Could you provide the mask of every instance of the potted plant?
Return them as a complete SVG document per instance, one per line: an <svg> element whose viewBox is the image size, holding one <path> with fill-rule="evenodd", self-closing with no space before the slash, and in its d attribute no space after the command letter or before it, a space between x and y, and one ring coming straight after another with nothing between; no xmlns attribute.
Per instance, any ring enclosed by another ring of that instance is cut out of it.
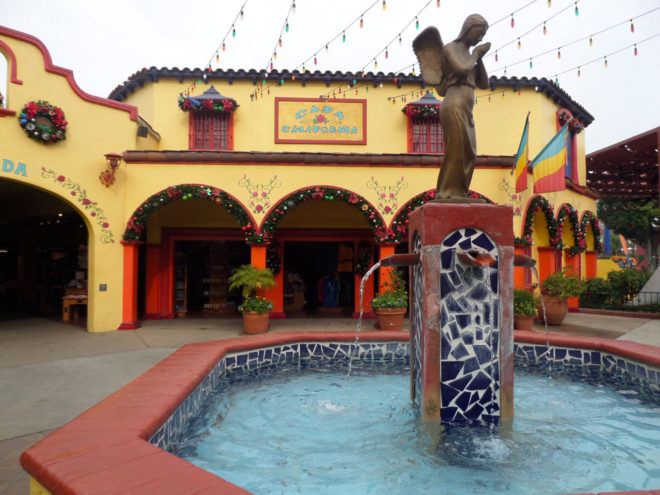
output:
<svg viewBox="0 0 660 495"><path fill-rule="evenodd" d="M545 319L548 325L560 325L563 321L568 311L568 306L567 299L580 296L585 289L585 283L574 271L574 267L565 267L562 271L549 275L541 284L539 305L537 309L542 321ZM541 303L541 299L545 304L545 318Z"/></svg>
<svg viewBox="0 0 660 495"><path fill-rule="evenodd" d="M273 307L273 303L265 298L256 295L258 289L268 289L276 285L272 271L267 268L260 269L252 265L242 265L234 270L228 280L230 290L240 287L244 301L238 308L243 315L244 328L245 332L250 334L265 333L269 327L269 312Z"/></svg>
<svg viewBox="0 0 660 495"><path fill-rule="evenodd" d="M405 289L405 283L398 269L391 271L391 282L384 282L384 290L371 301L371 305L378 317L379 325L381 330L401 330L403 324L403 320L408 304L408 295Z"/></svg>
<svg viewBox="0 0 660 495"><path fill-rule="evenodd" d="M537 313L536 305L537 301L532 292L521 289L515 289L513 298L514 304L514 328L520 330L531 330L532 328L534 318Z"/></svg>

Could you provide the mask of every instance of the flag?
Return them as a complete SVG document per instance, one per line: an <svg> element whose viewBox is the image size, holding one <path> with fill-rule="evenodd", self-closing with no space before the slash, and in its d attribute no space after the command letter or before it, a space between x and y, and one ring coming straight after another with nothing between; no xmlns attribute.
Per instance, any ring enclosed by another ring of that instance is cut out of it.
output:
<svg viewBox="0 0 660 495"><path fill-rule="evenodd" d="M515 164L515 192L518 193L527 189L527 170L529 151L528 141L529 127L529 114L528 112L517 154Z"/></svg>
<svg viewBox="0 0 660 495"><path fill-rule="evenodd" d="M536 157L532 162L534 185L534 193L542 193L563 190L565 189L565 168L567 153L567 131L568 127L566 123Z"/></svg>

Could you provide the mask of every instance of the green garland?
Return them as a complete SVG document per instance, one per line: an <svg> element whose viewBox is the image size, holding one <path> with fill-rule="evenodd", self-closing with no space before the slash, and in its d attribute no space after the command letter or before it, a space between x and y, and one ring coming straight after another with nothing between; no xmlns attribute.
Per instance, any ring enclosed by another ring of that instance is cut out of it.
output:
<svg viewBox="0 0 660 495"><path fill-rule="evenodd" d="M146 226L147 218L162 207L176 200L205 199L221 205L240 223L246 242L253 243L264 243L262 236L258 234L250 216L241 204L223 191L213 187L196 184L183 184L169 187L151 196L135 210L128 222L123 237L124 241L140 240Z"/></svg>
<svg viewBox="0 0 660 495"><path fill-rule="evenodd" d="M601 233L599 224L597 219L594 213L590 211L586 211L583 215L581 226L582 230L586 235L586 230L589 224L591 226L594 239L594 250L598 253L604 252L604 247L601 240ZM586 245L586 239L585 241L585 247Z"/></svg>
<svg viewBox="0 0 660 495"><path fill-rule="evenodd" d="M577 211L573 207L572 205L564 203L560 207L557 217L557 227L560 232L562 232L564 223L567 218L571 222L574 241L574 245L570 247L566 250L567 254L572 257L584 251L586 248L585 232L580 221L579 220Z"/></svg>
<svg viewBox="0 0 660 495"><path fill-rule="evenodd" d="M271 241L267 247L266 256L267 258L266 262L268 268L272 271L273 275L277 275L281 272L283 255L281 246L278 242Z"/></svg>
<svg viewBox="0 0 660 495"><path fill-rule="evenodd" d="M555 220L552 206L546 198L542 196L537 196L530 201L523 227L523 235L521 241L518 245L531 245L532 241L533 228L533 224L536 213L539 209L544 213L548 229L550 241L550 245L558 249L563 249L563 242L561 236L561 232L558 232L557 223Z"/></svg>
<svg viewBox="0 0 660 495"><path fill-rule="evenodd" d="M372 264L373 243L366 241L360 241L357 248L356 259L355 271L360 275L365 275L370 268Z"/></svg>
<svg viewBox="0 0 660 495"><path fill-rule="evenodd" d="M297 206L304 203L317 200L334 201L341 201L357 208L374 231L376 242L383 242L389 237L389 233L384 224L382 217L372 205L363 198L355 193L342 189L333 187L317 186L317 187L300 190L295 192L279 201L269 212L263 223L262 234L264 242L269 242L278 223L285 217L288 212Z"/></svg>

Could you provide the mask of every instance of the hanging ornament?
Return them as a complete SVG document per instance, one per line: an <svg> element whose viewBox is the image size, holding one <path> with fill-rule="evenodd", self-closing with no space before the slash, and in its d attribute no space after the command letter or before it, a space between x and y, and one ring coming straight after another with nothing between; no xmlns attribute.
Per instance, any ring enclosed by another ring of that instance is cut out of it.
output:
<svg viewBox="0 0 660 495"><path fill-rule="evenodd" d="M305 74L306 72L305 66L303 63L302 70L302 74Z"/></svg>
<svg viewBox="0 0 660 495"><path fill-rule="evenodd" d="M519 37L518 39L517 46L520 51L521 48L521 41Z"/></svg>
<svg viewBox="0 0 660 495"><path fill-rule="evenodd" d="M412 75L415 76L415 68L413 64L412 69Z"/></svg>
<svg viewBox="0 0 660 495"><path fill-rule="evenodd" d="M386 0L383 0L382 3L382 9L385 10L386 10Z"/></svg>
<svg viewBox="0 0 660 495"><path fill-rule="evenodd" d="M378 68L378 64L376 59L374 59L374 68L376 69Z"/></svg>
<svg viewBox="0 0 660 495"><path fill-rule="evenodd" d="M388 51L386 48L385 54L385 58L388 59L389 57Z"/></svg>
<svg viewBox="0 0 660 495"><path fill-rule="evenodd" d="M345 30L342 34L342 42L345 42L346 40Z"/></svg>
<svg viewBox="0 0 660 495"><path fill-rule="evenodd" d="M552 1L553 0L548 0L548 7L551 7Z"/></svg>
<svg viewBox="0 0 660 495"><path fill-rule="evenodd" d="M315 53L314 60L314 65L317 65L317 58Z"/></svg>
<svg viewBox="0 0 660 495"><path fill-rule="evenodd" d="M360 21L360 28L363 28L364 22L363 23L363 19L361 16Z"/></svg>
<svg viewBox="0 0 660 495"><path fill-rule="evenodd" d="M520 88L517 92L517 93L520 97L521 94L521 92Z"/></svg>
<svg viewBox="0 0 660 495"><path fill-rule="evenodd" d="M415 27L417 28L415 29L419 29L419 21L417 16L415 19L416 23Z"/></svg>
<svg viewBox="0 0 660 495"><path fill-rule="evenodd" d="M544 20L543 27L543 34L545 35L547 34L547 30L546 25Z"/></svg>
<svg viewBox="0 0 660 495"><path fill-rule="evenodd" d="M340 86L338 89L338 93L341 94L342 93L341 88Z"/></svg>
<svg viewBox="0 0 660 495"><path fill-rule="evenodd" d="M578 6L576 1L575 3L575 7L574 11L576 16L580 15L579 14L579 11Z"/></svg>
<svg viewBox="0 0 660 495"><path fill-rule="evenodd" d="M559 48L558 47L557 58L560 59L561 59L561 53Z"/></svg>
<svg viewBox="0 0 660 495"><path fill-rule="evenodd" d="M270 88L267 89L267 94L270 95Z"/></svg>
<svg viewBox="0 0 660 495"><path fill-rule="evenodd" d="M590 47L593 46L593 40L591 36L589 39L589 45Z"/></svg>
<svg viewBox="0 0 660 495"><path fill-rule="evenodd" d="M242 20L244 16L244 12L242 8L240 11L240 16L241 20Z"/></svg>
<svg viewBox="0 0 660 495"><path fill-rule="evenodd" d="M630 29L632 33L633 31L633 34L635 29L634 26L632 18L630 21Z"/></svg>
<svg viewBox="0 0 660 495"><path fill-rule="evenodd" d="M358 95L358 90L356 87L355 94Z"/></svg>
<svg viewBox="0 0 660 495"><path fill-rule="evenodd" d="M273 64L271 61L270 66L270 70L273 71Z"/></svg>
<svg viewBox="0 0 660 495"><path fill-rule="evenodd" d="M607 68L608 64L607 58L605 55L604 60L604 67Z"/></svg>
<svg viewBox="0 0 660 495"><path fill-rule="evenodd" d="M582 76L581 75L581 69L582 68L578 67L577 74L578 77Z"/></svg>
<svg viewBox="0 0 660 495"><path fill-rule="evenodd" d="M504 70L504 76L506 76L507 72L507 67L505 67Z"/></svg>
<svg viewBox="0 0 660 495"><path fill-rule="evenodd" d="M395 106L396 102L396 101L393 97L392 102Z"/></svg>
<svg viewBox="0 0 660 495"><path fill-rule="evenodd" d="M368 94L369 90L369 86L366 86L365 88L365 92L367 92Z"/></svg>
<svg viewBox="0 0 660 495"><path fill-rule="evenodd" d="M278 43L279 47L282 47L282 40L283 39L279 38Z"/></svg>
<svg viewBox="0 0 660 495"><path fill-rule="evenodd" d="M555 78L554 84L558 86L559 84L558 79L558 75L556 75Z"/></svg>
<svg viewBox="0 0 660 495"><path fill-rule="evenodd" d="M288 18L285 25L285 31L288 32L289 32L289 27Z"/></svg>
<svg viewBox="0 0 660 495"><path fill-rule="evenodd" d="M273 56L273 60L276 60L277 58L277 53L278 52L274 51Z"/></svg>
<svg viewBox="0 0 660 495"><path fill-rule="evenodd" d="M499 58L498 56L498 52L496 50L495 55L495 62L498 62Z"/></svg>
<svg viewBox="0 0 660 495"><path fill-rule="evenodd" d="M236 31L234 26L232 24L232 37L235 37L236 35Z"/></svg>
<svg viewBox="0 0 660 495"><path fill-rule="evenodd" d="M637 56L638 52L638 50L636 44L634 46L634 55Z"/></svg>
<svg viewBox="0 0 660 495"><path fill-rule="evenodd" d="M513 12L511 15L511 22L510 22L512 29L515 25L515 20L514 22Z"/></svg>
<svg viewBox="0 0 660 495"><path fill-rule="evenodd" d="M491 100L491 96L489 93L488 97L488 101L490 104Z"/></svg>
<svg viewBox="0 0 660 495"><path fill-rule="evenodd" d="M225 51L226 50L226 46L224 41L223 40L222 47L222 51Z"/></svg>
<svg viewBox="0 0 660 495"><path fill-rule="evenodd" d="M295 81L295 74L292 74L292 81Z"/></svg>
<svg viewBox="0 0 660 495"><path fill-rule="evenodd" d="M219 55L217 51L216 54L216 62L219 62Z"/></svg>

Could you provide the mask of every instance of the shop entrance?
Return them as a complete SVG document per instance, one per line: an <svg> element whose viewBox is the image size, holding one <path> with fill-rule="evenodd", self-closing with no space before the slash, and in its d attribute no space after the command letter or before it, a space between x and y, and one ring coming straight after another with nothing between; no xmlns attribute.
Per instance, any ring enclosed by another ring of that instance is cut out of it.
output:
<svg viewBox="0 0 660 495"><path fill-rule="evenodd" d="M354 261L355 243L351 241L342 242L284 241L284 309L288 316L306 315L339 316L351 316L354 305Z"/></svg>
<svg viewBox="0 0 660 495"><path fill-rule="evenodd" d="M242 241L215 241L176 241L175 250L174 308L178 317L209 317L232 316L239 314L237 308L241 301L240 291L229 291L227 279L231 274L233 269L241 265L250 263L250 247Z"/></svg>
<svg viewBox="0 0 660 495"><path fill-rule="evenodd" d="M87 275L88 261L87 257L88 231L81 216L68 204L55 196L28 185L12 181L0 180L0 285L0 319L14 318L24 316L45 316L85 326L87 310Z"/></svg>

